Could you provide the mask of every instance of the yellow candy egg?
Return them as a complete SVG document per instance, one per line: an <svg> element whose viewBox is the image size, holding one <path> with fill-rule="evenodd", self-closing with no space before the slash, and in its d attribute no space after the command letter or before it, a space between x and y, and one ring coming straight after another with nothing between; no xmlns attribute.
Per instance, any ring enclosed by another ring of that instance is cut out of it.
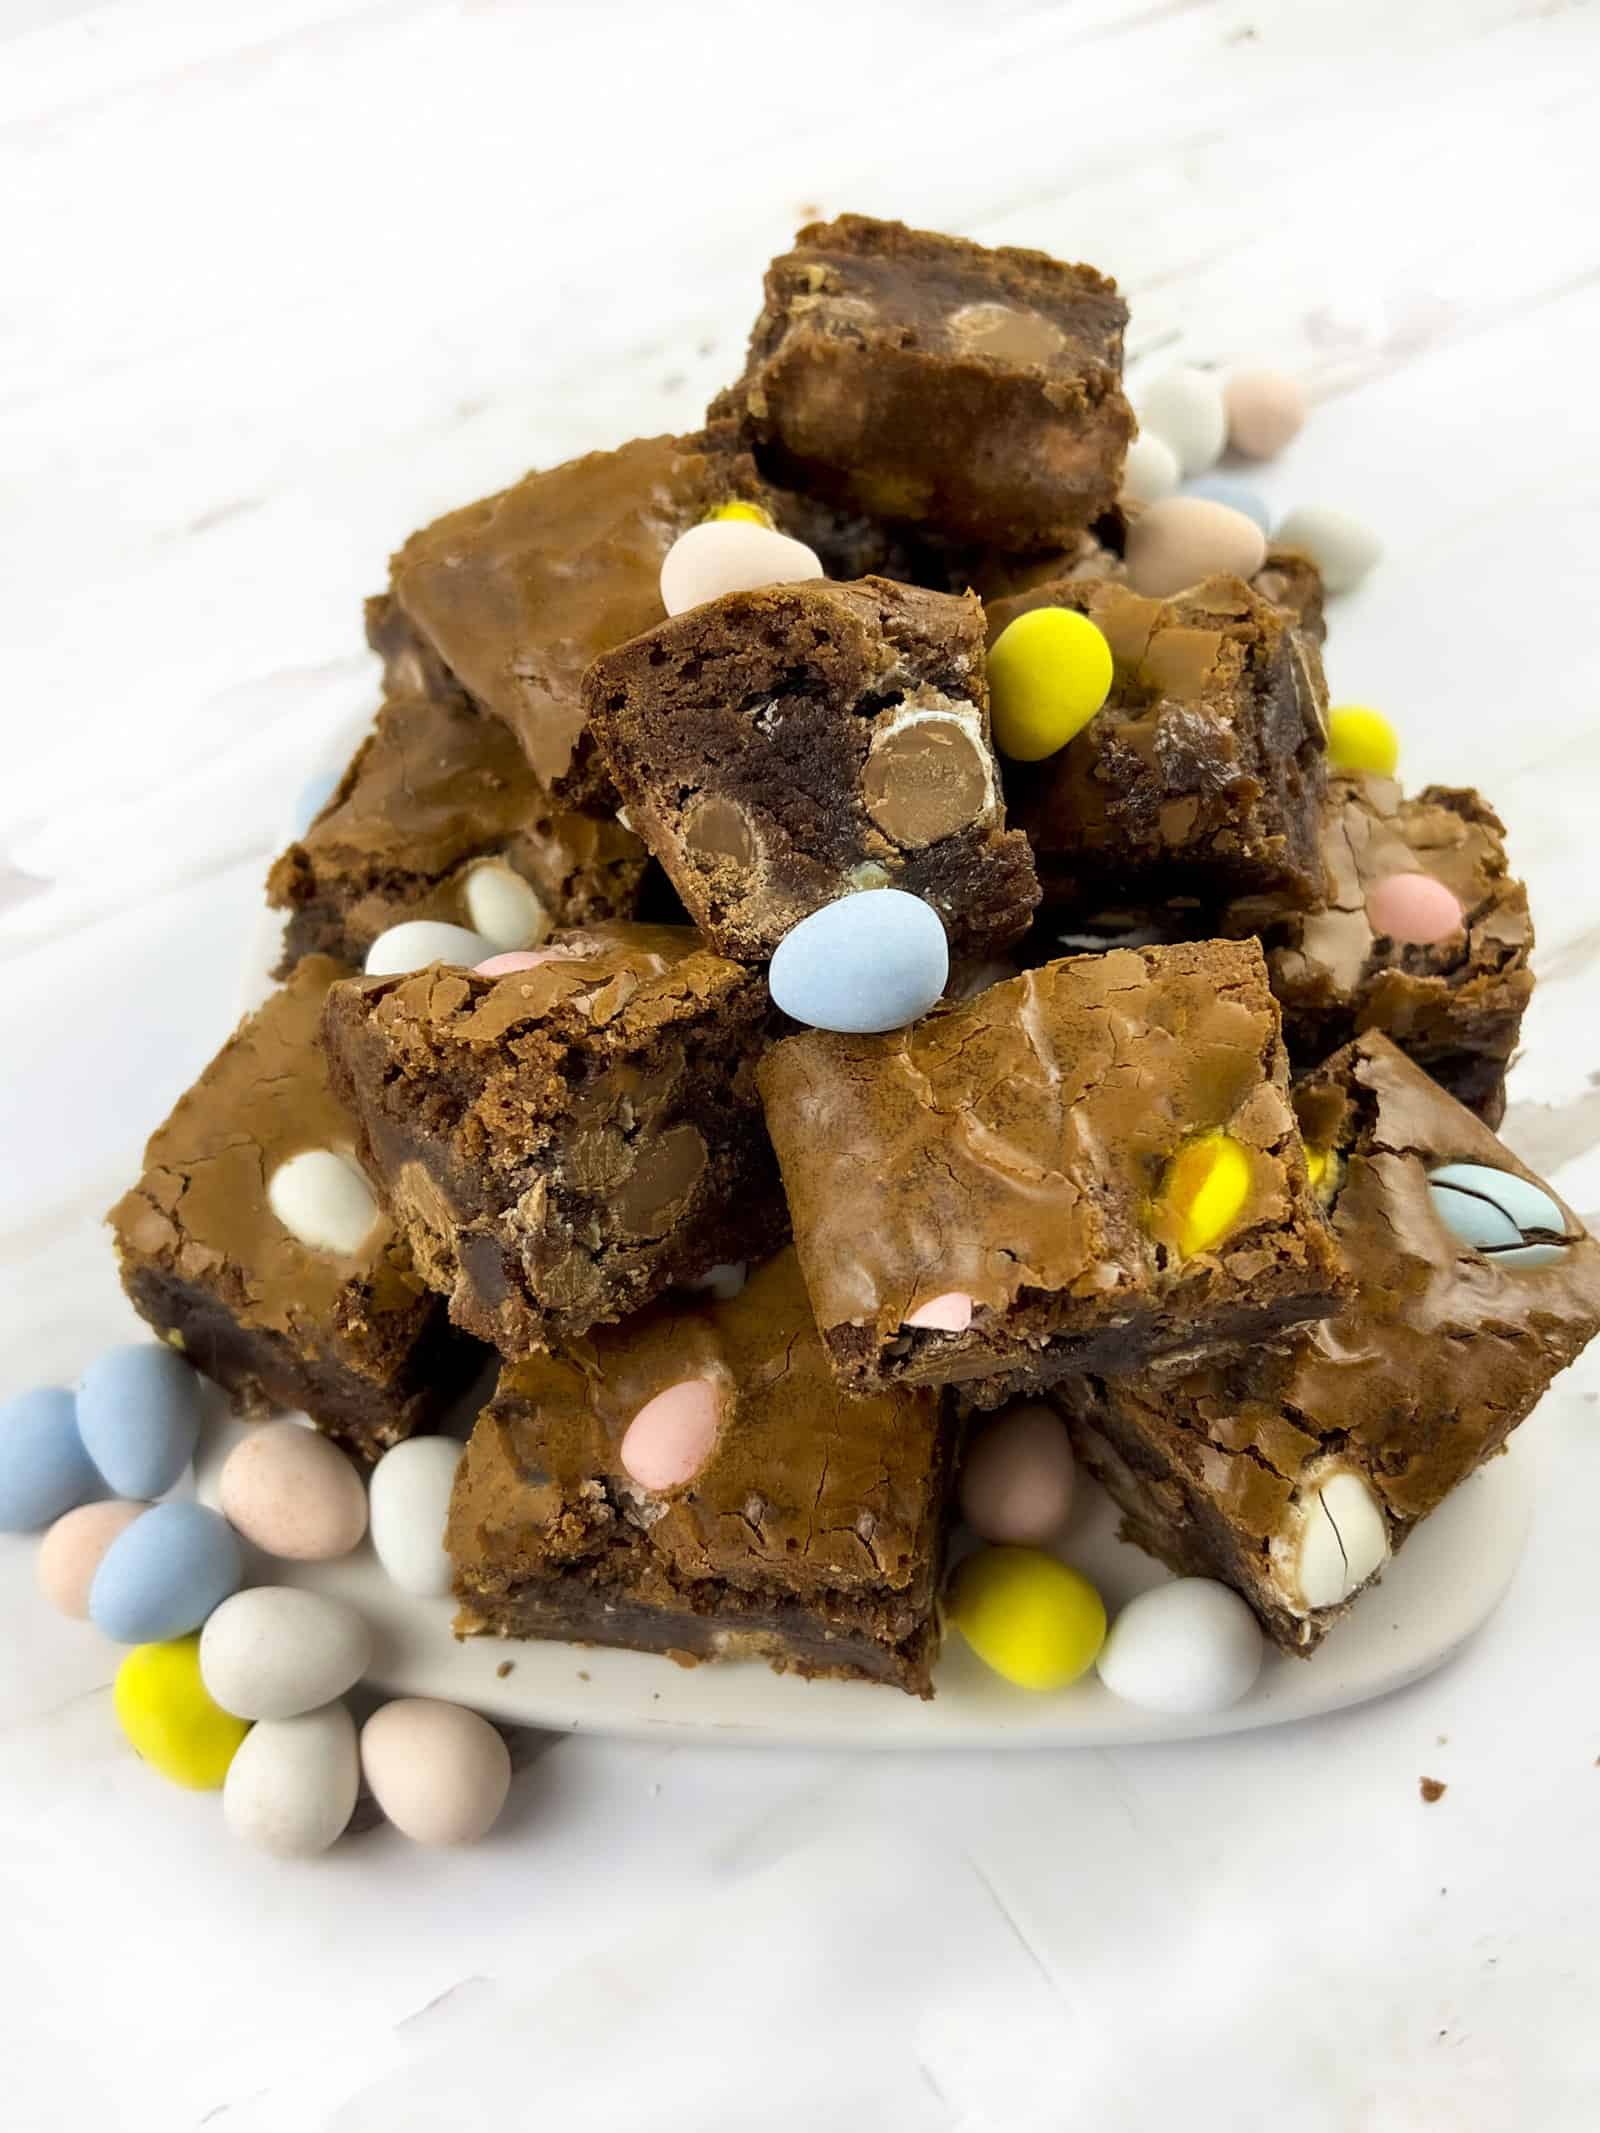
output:
<svg viewBox="0 0 1600 2133"><path fill-rule="evenodd" d="M759 504L741 499L733 499L715 507L706 514L706 522L729 521L751 522L770 529L774 527L774 521L769 513Z"/></svg>
<svg viewBox="0 0 1600 2133"><path fill-rule="evenodd" d="M248 1724L224 1711L206 1691L200 1675L198 1635L177 1640L136 1646L119 1666L114 1685L114 1707L123 1732L137 1753L170 1781L194 1790L220 1789L234 1756L249 1730Z"/></svg>
<svg viewBox="0 0 1600 2133"><path fill-rule="evenodd" d="M1157 1196L1160 1208L1176 1225L1178 1246L1185 1258L1215 1248L1234 1228L1250 1196L1252 1177L1250 1161L1241 1144L1221 1131L1205 1134L1180 1149L1167 1165Z"/></svg>
<svg viewBox="0 0 1600 2133"><path fill-rule="evenodd" d="M1016 617L999 635L987 657L994 741L1004 755L1019 762L1041 761L1063 748L1103 706L1113 680L1113 655L1103 633L1086 617L1064 608L1038 607Z"/></svg>
<svg viewBox="0 0 1600 2133"><path fill-rule="evenodd" d="M1305 1157L1308 1179L1314 1191L1319 1190L1327 1172L1330 1150L1307 1147Z"/></svg>
<svg viewBox="0 0 1600 2133"><path fill-rule="evenodd" d="M949 1594L949 1617L980 1659L1013 1685L1035 1691L1059 1689L1080 1678L1094 1663L1106 1636L1107 1619L1103 1600L1086 1578L1045 1551L1017 1546L995 1546L971 1555L958 1568Z"/></svg>
<svg viewBox="0 0 1600 2133"><path fill-rule="evenodd" d="M1393 776L1399 761L1399 739L1393 726L1379 711L1363 705L1345 705L1331 708L1328 715L1328 759L1334 771Z"/></svg>

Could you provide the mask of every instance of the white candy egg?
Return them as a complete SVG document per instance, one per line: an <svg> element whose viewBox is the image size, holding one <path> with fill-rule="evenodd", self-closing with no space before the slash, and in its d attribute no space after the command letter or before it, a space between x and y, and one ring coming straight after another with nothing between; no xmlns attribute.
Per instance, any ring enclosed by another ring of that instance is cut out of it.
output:
<svg viewBox="0 0 1600 2133"><path fill-rule="evenodd" d="M1153 379L1135 395L1141 431L1155 434L1173 450L1185 477L1208 471L1222 455L1227 440L1227 418L1222 382L1216 374L1180 365Z"/></svg>
<svg viewBox="0 0 1600 2133"><path fill-rule="evenodd" d="M1305 1606L1314 1609L1341 1604L1381 1568L1389 1556L1388 1523L1369 1485L1353 1472L1335 1473L1304 1500L1293 1574Z"/></svg>
<svg viewBox="0 0 1600 2133"><path fill-rule="evenodd" d="M361 1678L371 1658L371 1636L365 1621L345 1602L297 1588L264 1586L240 1591L212 1612L202 1631L199 1655L202 1680L213 1700L235 1716L253 1720L290 1718L337 1699Z"/></svg>
<svg viewBox="0 0 1600 2133"><path fill-rule="evenodd" d="M551 932L551 918L533 887L511 867L499 861L485 861L470 870L464 886L464 901L471 928L502 951L526 949L540 944Z"/></svg>
<svg viewBox="0 0 1600 2133"><path fill-rule="evenodd" d="M232 1833L256 1847L281 1857L309 1857L327 1850L347 1828L358 1797L360 1769L356 1730L346 1706L338 1702L291 1718L262 1721L253 1726L232 1759L223 1787L223 1814Z"/></svg>
<svg viewBox="0 0 1600 2133"><path fill-rule="evenodd" d="M424 1699L401 1699L383 1706L365 1723L360 1742L362 1767L372 1795L388 1820L410 1840L429 1846L471 1843L490 1829L504 1806L511 1778L510 1758L503 1739L481 1716L460 1706Z"/></svg>
<svg viewBox="0 0 1600 2133"><path fill-rule="evenodd" d="M368 950L364 966L367 975L399 975L412 973L436 962L470 969L495 953L503 944L487 938L486 934L438 921L414 920L398 923L378 935Z"/></svg>
<svg viewBox="0 0 1600 2133"><path fill-rule="evenodd" d="M819 558L810 547L761 524L742 519L710 520L690 528L676 539L663 561L660 580L662 602L669 617L728 594L820 578L825 575Z"/></svg>
<svg viewBox="0 0 1600 2133"><path fill-rule="evenodd" d="M376 1554L390 1580L406 1592L422 1596L443 1596L451 1590L451 1563L444 1550L444 1535L452 1488L464 1447L456 1439L436 1436L409 1439L386 1452L373 1469L369 1493L371 1533Z"/></svg>
<svg viewBox="0 0 1600 2133"><path fill-rule="evenodd" d="M1121 493L1126 499L1143 504L1156 503L1174 494L1180 485L1182 471L1177 455L1165 440L1151 431L1139 435L1128 448L1121 485Z"/></svg>
<svg viewBox="0 0 1600 2133"><path fill-rule="evenodd" d="M1306 552L1318 566L1328 592L1338 594L1358 586L1382 556L1382 544L1368 526L1348 514L1328 507L1303 507L1287 514L1274 535L1276 544Z"/></svg>
<svg viewBox="0 0 1600 2133"><path fill-rule="evenodd" d="M291 1234L309 1249L348 1257L358 1252L379 1216L377 1199L365 1175L351 1157L326 1149L305 1150L280 1165L269 1181L267 1197L270 1210Z"/></svg>
<svg viewBox="0 0 1600 2133"><path fill-rule="evenodd" d="M1249 1692L1261 1669L1264 1647L1261 1630L1246 1603L1228 1587L1208 1579L1182 1578L1156 1587L1132 1599L1115 1618L1096 1663L1101 1680L1116 1697L1141 1708L1170 1715L1194 1715L1227 1710Z"/></svg>

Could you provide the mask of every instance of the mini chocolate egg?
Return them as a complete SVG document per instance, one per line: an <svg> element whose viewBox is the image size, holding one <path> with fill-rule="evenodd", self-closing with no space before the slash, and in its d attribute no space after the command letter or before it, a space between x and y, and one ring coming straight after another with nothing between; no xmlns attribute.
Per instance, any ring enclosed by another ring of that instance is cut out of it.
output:
<svg viewBox="0 0 1600 2133"><path fill-rule="evenodd" d="M1336 594L1355 588L1382 557L1382 546L1375 534L1362 522L1339 510L1320 507L1303 507L1292 512L1279 524L1275 537L1277 543L1303 551L1316 563L1327 591Z"/></svg>
<svg viewBox="0 0 1600 2133"><path fill-rule="evenodd" d="M451 1591L452 1567L443 1542L453 1486L464 1448L453 1438L433 1436L410 1439L387 1450L374 1468L370 1484L370 1523L374 1549L389 1579L403 1590L421 1596L445 1596Z"/></svg>
<svg viewBox="0 0 1600 2133"><path fill-rule="evenodd" d="M73 1393L61 1387L39 1387L23 1392L0 1406L0 1532L29 1532L48 1526L69 1510L103 1493L103 1482L80 1438Z"/></svg>
<svg viewBox="0 0 1600 2133"><path fill-rule="evenodd" d="M561 946L504 952L473 966L473 974L494 978L539 968L550 962L560 960L571 953Z"/></svg>
<svg viewBox="0 0 1600 2133"><path fill-rule="evenodd" d="M188 1363L165 1343L143 1342L107 1350L85 1370L77 1395L78 1429L85 1447L111 1489L121 1496L146 1499L163 1495L178 1482L194 1453L206 1404L203 1381Z"/></svg>
<svg viewBox="0 0 1600 2133"><path fill-rule="evenodd" d="M969 1440L961 1465L959 1499L965 1521L980 1538L991 1543L1038 1546L1055 1539L1065 1528L1073 1501L1075 1464L1068 1433L1059 1416L1040 1402L1013 1405L979 1427Z"/></svg>
<svg viewBox="0 0 1600 2133"><path fill-rule="evenodd" d="M1181 469L1177 455L1169 444L1153 432L1143 432L1127 448L1120 491L1123 498L1142 505L1158 502L1175 493L1181 481Z"/></svg>
<svg viewBox="0 0 1600 2133"><path fill-rule="evenodd" d="M1164 1169L1155 1197L1157 1207L1175 1224L1179 1250L1186 1258L1214 1250L1233 1230L1249 1199L1253 1176L1248 1152L1240 1142L1220 1130L1198 1136L1177 1151Z"/></svg>
<svg viewBox="0 0 1600 2133"><path fill-rule="evenodd" d="M213 1790L221 1787L233 1759L249 1729L245 1723L220 1708L205 1689L199 1666L198 1637L191 1636L175 1641L142 1645L129 1652L118 1669L113 1690L114 1709L121 1729L136 1753L168 1780L190 1789Z"/></svg>
<svg viewBox="0 0 1600 2133"><path fill-rule="evenodd" d="M490 860L475 865L468 874L462 892L471 929L504 951L524 950L539 944L551 931L551 917L535 890L519 873L503 862Z"/></svg>
<svg viewBox="0 0 1600 2133"><path fill-rule="evenodd" d="M323 1561L345 1556L360 1543L368 1524L367 1492L350 1460L330 1440L294 1422L279 1421L258 1426L227 1455L218 1480L218 1500L223 1514L239 1534L266 1553L286 1560Z"/></svg>
<svg viewBox="0 0 1600 2133"><path fill-rule="evenodd" d="M371 1634L364 1620L346 1603L325 1595L290 1587L255 1587L235 1594L210 1616L200 1638L200 1664L207 1691L222 1708L244 1719L290 1718L340 1698L363 1676L371 1657Z"/></svg>
<svg viewBox="0 0 1600 2133"><path fill-rule="evenodd" d="M947 1611L951 1620L980 1659L1014 1686L1043 1692L1067 1686L1092 1667L1105 1637L1106 1617L1102 1599L1087 1579L1052 1555L1031 1547L987 1547L961 1562L951 1584Z"/></svg>
<svg viewBox="0 0 1600 2133"><path fill-rule="evenodd" d="M1092 621L1070 609L1043 605L1018 615L997 637L987 656L994 740L999 751L1017 761L1042 761L1066 746L1103 707L1114 678L1114 661L1108 641Z"/></svg>
<svg viewBox="0 0 1600 2133"><path fill-rule="evenodd" d="M89 1620L90 1591L99 1566L111 1544L147 1507L144 1503L112 1500L81 1505L58 1519L43 1536L36 1563L37 1582L45 1599L62 1613L74 1619Z"/></svg>
<svg viewBox="0 0 1600 2133"><path fill-rule="evenodd" d="M420 1845L467 1844L487 1833L497 1819L508 1794L511 1772L510 1757L503 1739L485 1719L461 1706L425 1699L401 1699L384 1705L367 1720L359 1739L363 1773L378 1807L399 1832Z"/></svg>
<svg viewBox="0 0 1600 2133"><path fill-rule="evenodd" d="M230 1831L249 1844L280 1857L311 1857L328 1849L346 1829L358 1799L360 1771L356 1727L345 1705L338 1702L291 1718L255 1723L231 1761L223 1786L223 1813Z"/></svg>
<svg viewBox="0 0 1600 2133"><path fill-rule="evenodd" d="M1462 905L1451 889L1433 877L1419 872L1402 872L1385 877L1373 885L1366 896L1367 913L1374 932L1404 945L1434 945L1461 931L1465 920Z"/></svg>
<svg viewBox="0 0 1600 2133"><path fill-rule="evenodd" d="M1128 580L1136 592L1151 598L1168 598L1214 574L1230 573L1249 580L1262 566L1267 546L1261 528L1244 514L1201 497L1181 495L1147 508L1129 528L1126 550Z"/></svg>
<svg viewBox="0 0 1600 2133"><path fill-rule="evenodd" d="M726 517L703 521L681 533L666 553L660 572L660 595L667 614L671 617L731 593L822 578L824 574L820 559L809 546L750 519Z"/></svg>
<svg viewBox="0 0 1600 2133"><path fill-rule="evenodd" d="M1227 438L1227 420L1221 381L1214 373L1179 365L1158 376L1137 391L1135 397L1141 431L1156 434L1172 449L1186 478L1207 471L1221 457Z"/></svg>
<svg viewBox="0 0 1600 2133"><path fill-rule="evenodd" d="M371 1185L353 1158L338 1151L323 1148L302 1150L279 1165L268 1182L267 1200L271 1211L296 1240L309 1249L346 1257L358 1252L379 1217L379 1206Z"/></svg>
<svg viewBox="0 0 1600 2133"><path fill-rule="evenodd" d="M1399 738L1393 726L1384 715L1372 707L1356 704L1343 704L1330 708L1327 717L1327 748L1329 769L1348 774L1394 775L1399 761Z"/></svg>
<svg viewBox="0 0 1600 2133"><path fill-rule="evenodd" d="M919 897L891 888L873 888L850 894L802 919L778 944L768 972L773 1003L794 1020L827 1030L859 1034L896 1030L918 1019L939 1001L949 975L948 942L938 913Z"/></svg>
<svg viewBox="0 0 1600 2133"><path fill-rule="evenodd" d="M1220 504L1249 518L1267 536L1270 526L1270 513L1266 502L1257 491L1244 482L1229 476L1212 473L1185 485L1183 494Z"/></svg>
<svg viewBox="0 0 1600 2133"><path fill-rule="evenodd" d="M381 932L369 947L364 965L366 975L401 975L420 970L435 962L471 969L506 946L474 930L434 920L405 920Z"/></svg>
<svg viewBox="0 0 1600 2133"><path fill-rule="evenodd" d="M1566 1220L1557 1202L1545 1190L1511 1172L1472 1163L1438 1165L1427 1178L1434 1209L1454 1236L1493 1259L1497 1267L1536 1268L1559 1263L1569 1248Z"/></svg>
<svg viewBox="0 0 1600 2133"><path fill-rule="evenodd" d="M131 1644L171 1641L199 1628L220 1604L237 1591L244 1569L237 1538L222 1516L196 1502L175 1501L152 1505L109 1544L93 1577L89 1599L90 1620L111 1640Z"/></svg>
<svg viewBox="0 0 1600 2133"><path fill-rule="evenodd" d="M626 1473L641 1487L656 1493L686 1485L702 1467L715 1444L722 1410L721 1387L713 1380L699 1376L670 1385L646 1402L632 1418L619 1444L618 1457Z"/></svg>
<svg viewBox="0 0 1600 2133"><path fill-rule="evenodd" d="M1111 1626L1096 1664L1101 1680L1114 1695L1139 1708L1171 1715L1197 1715L1229 1709L1245 1696L1258 1678L1264 1655L1263 1635L1251 1610L1235 1592L1215 1580L1179 1578L1138 1595L1123 1608Z"/></svg>
<svg viewBox="0 0 1600 2133"><path fill-rule="evenodd" d="M1272 459L1290 443L1304 425L1307 410L1304 392L1297 380L1281 370L1264 368L1235 370L1228 377L1223 389L1228 441L1233 450L1254 460Z"/></svg>

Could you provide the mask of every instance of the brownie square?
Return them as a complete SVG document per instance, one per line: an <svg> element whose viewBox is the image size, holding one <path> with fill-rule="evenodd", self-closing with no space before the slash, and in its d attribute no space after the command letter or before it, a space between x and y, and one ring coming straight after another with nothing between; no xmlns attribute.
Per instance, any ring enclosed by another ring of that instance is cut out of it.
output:
<svg viewBox="0 0 1600 2133"><path fill-rule="evenodd" d="M786 1215L754 1085L754 1058L765 1043L772 1012L762 974L711 953L690 928L621 925L555 941L539 966L492 978L437 964L411 975L348 980L329 995L324 1030L334 1083L356 1119L358 1151L409 1239L422 1275L448 1298L454 1322L515 1357L639 1308L663 1287L770 1248L786 1235Z"/></svg>
<svg viewBox="0 0 1600 2133"><path fill-rule="evenodd" d="M457 1631L627 1646L688 1660L754 1657L805 1676L863 1677L927 1697L938 1637L934 1606L943 1546L948 1444L939 1395L903 1387L851 1400L832 1381L792 1250L760 1267L731 1302L661 1302L623 1325L576 1340L562 1357L537 1355L505 1365L496 1395L476 1425L454 1491L447 1535L461 1606ZM631 1477L621 1452L631 1422L650 1401L685 1381L710 1381L718 1404L714 1438L693 1476L671 1488L647 1488Z"/></svg>
<svg viewBox="0 0 1600 2133"><path fill-rule="evenodd" d="M1216 576L1166 601L1147 598L1114 581L1062 580L988 606L991 639L1025 610L1052 604L1085 613L1108 638L1115 674L1106 705L1063 750L1040 765L1006 764L1007 805L1034 845L1046 902L1089 906L1125 895L1150 902L1176 894L1210 899L1267 889L1302 907L1318 900L1326 887L1320 838L1326 779L1326 686L1316 645L1280 609L1233 576Z"/></svg>
<svg viewBox="0 0 1600 2133"><path fill-rule="evenodd" d="M1420 1520L1496 1450L1600 1328L1600 1245L1488 1128L1375 1031L1363 1036L1296 1085L1296 1107L1355 1291L1339 1320L1300 1329L1289 1343L1157 1366L1137 1376L1064 1383L1052 1397L1068 1421L1079 1454L1119 1502L1127 1535L1180 1573L1224 1579L1243 1595L1284 1650L1309 1652ZM1553 1221L1536 1249L1507 1231L1512 1248L1473 1246L1446 1224L1442 1212L1475 1196L1429 1181L1445 1164L1481 1166L1473 1181L1492 1196L1496 1178L1538 1187Z"/></svg>
<svg viewBox="0 0 1600 2133"><path fill-rule="evenodd" d="M1533 930L1525 887L1507 868L1503 823L1476 792L1433 786L1408 799L1389 778L1341 776L1331 780L1322 822L1322 846L1329 883L1327 897L1307 912L1287 909L1271 898L1238 899L1223 910L1217 930L1261 937L1273 988L1283 1009L1286 1042L1295 1065L1313 1065L1366 1029L1380 1030L1492 1128L1504 1114L1504 1081L1533 988ZM1375 932L1366 908L1369 895L1388 876L1421 871L1443 882L1461 902L1465 927L1435 945L1404 944Z"/></svg>
<svg viewBox="0 0 1600 2133"><path fill-rule="evenodd" d="M765 960L799 919L857 887L891 885L922 896L937 909L957 950L984 953L1026 932L1038 891L1027 839L1008 830L989 733L983 613L979 602L870 578L849 586L820 581L733 594L675 617L594 663L583 685L590 728L638 830L661 861L695 923L724 954Z"/></svg>
<svg viewBox="0 0 1600 2133"><path fill-rule="evenodd" d="M314 1250L288 1229L270 1205L269 1190L281 1165L308 1150L351 1156L354 1128L333 1095L317 1035L324 1002L344 968L313 954L301 960L288 982L242 1023L147 1144L143 1176L109 1213L122 1281L135 1308L157 1333L230 1393L240 1411L253 1416L300 1408L324 1431L367 1459L434 1420L469 1379L482 1352L447 1325L444 1307L416 1274L406 1242L375 1204L372 1226L353 1251Z"/></svg>
<svg viewBox="0 0 1600 2133"><path fill-rule="evenodd" d="M820 1334L843 1384L862 1391L897 1382L962 1383L980 1405L1070 1372L1135 1370L1152 1355L1250 1341L1335 1309L1346 1284L1327 1226L1312 1196L1290 1100L1277 1011L1256 944L1211 941L1050 962L891 1036L857 1038L812 1031L777 1044L760 1067L760 1085ZM1194 1194L1212 1166L1237 1187L1210 1235L1197 1232Z"/></svg>
<svg viewBox="0 0 1600 2133"><path fill-rule="evenodd" d="M1064 264L1034 250L995 249L859 215L803 227L792 250L771 262L743 376L711 409L711 425L730 424L769 478L946 539L1020 551L1064 545L1114 501L1134 420L1121 390L1122 338L1128 312L1113 283L1090 267Z"/></svg>
<svg viewBox="0 0 1600 2133"><path fill-rule="evenodd" d="M274 864L268 876L268 905L288 912L280 977L305 953L326 953L359 968L377 935L403 920L432 919L487 931L478 899L485 884L508 871L531 890L523 936L495 941L502 949L531 946L553 930L632 916L648 859L644 844L614 820L583 815L550 800L505 724L477 713L464 701L411 696L385 702L325 808Z"/></svg>
<svg viewBox="0 0 1600 2133"><path fill-rule="evenodd" d="M573 806L607 813L616 803L589 747L579 696L579 681L590 660L662 618L658 576L664 556L678 535L731 495L760 492L747 463L691 437L654 437L531 473L511 488L445 516L412 536L391 561L390 604L369 610L369 634L387 662L395 692L457 690L511 727L541 785Z"/></svg>

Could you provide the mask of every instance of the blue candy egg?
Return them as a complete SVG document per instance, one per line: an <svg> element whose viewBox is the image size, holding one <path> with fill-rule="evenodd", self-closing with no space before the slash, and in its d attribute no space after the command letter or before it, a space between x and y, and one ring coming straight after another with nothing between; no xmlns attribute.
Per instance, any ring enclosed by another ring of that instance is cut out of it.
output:
<svg viewBox="0 0 1600 2133"><path fill-rule="evenodd" d="M40 1387L24 1392L0 1407L0 1532L27 1532L48 1526L71 1509L104 1493L101 1480L81 1440L72 1392L60 1387Z"/></svg>
<svg viewBox="0 0 1600 2133"><path fill-rule="evenodd" d="M307 780L296 797L293 813L293 835L302 838L315 818L331 798L339 783L339 774L333 770L316 774Z"/></svg>
<svg viewBox="0 0 1600 2133"><path fill-rule="evenodd" d="M78 1426L84 1446L108 1484L120 1496L142 1500L161 1496L177 1482L193 1455L203 1415L204 1396L199 1376L170 1347L147 1342L110 1349L85 1371L77 1397Z"/></svg>
<svg viewBox="0 0 1600 2133"><path fill-rule="evenodd" d="M1247 483L1224 475L1205 475L1184 484L1183 494L1212 501L1238 512L1254 521L1264 535L1270 533L1270 518L1267 505L1259 493Z"/></svg>
<svg viewBox="0 0 1600 2133"><path fill-rule="evenodd" d="M796 925L778 945L770 964L769 981L773 1001L794 1020L841 1033L876 1033L902 1028L928 1011L939 999L949 978L948 945L942 920L929 904L907 892L886 888L860 891L816 911Z"/></svg>
<svg viewBox="0 0 1600 2133"><path fill-rule="evenodd" d="M197 1630L218 1606L238 1589L244 1572L239 1541L222 1516L194 1502L159 1503L132 1523L112 1542L95 1573L89 1596L89 1618L112 1640L130 1644L168 1641Z"/></svg>
<svg viewBox="0 0 1600 2133"><path fill-rule="evenodd" d="M1501 1267L1534 1268L1556 1263L1565 1255L1566 1220L1558 1204L1547 1191L1514 1173L1470 1162L1441 1165L1430 1173L1428 1182L1435 1210L1453 1235L1492 1258Z"/></svg>

